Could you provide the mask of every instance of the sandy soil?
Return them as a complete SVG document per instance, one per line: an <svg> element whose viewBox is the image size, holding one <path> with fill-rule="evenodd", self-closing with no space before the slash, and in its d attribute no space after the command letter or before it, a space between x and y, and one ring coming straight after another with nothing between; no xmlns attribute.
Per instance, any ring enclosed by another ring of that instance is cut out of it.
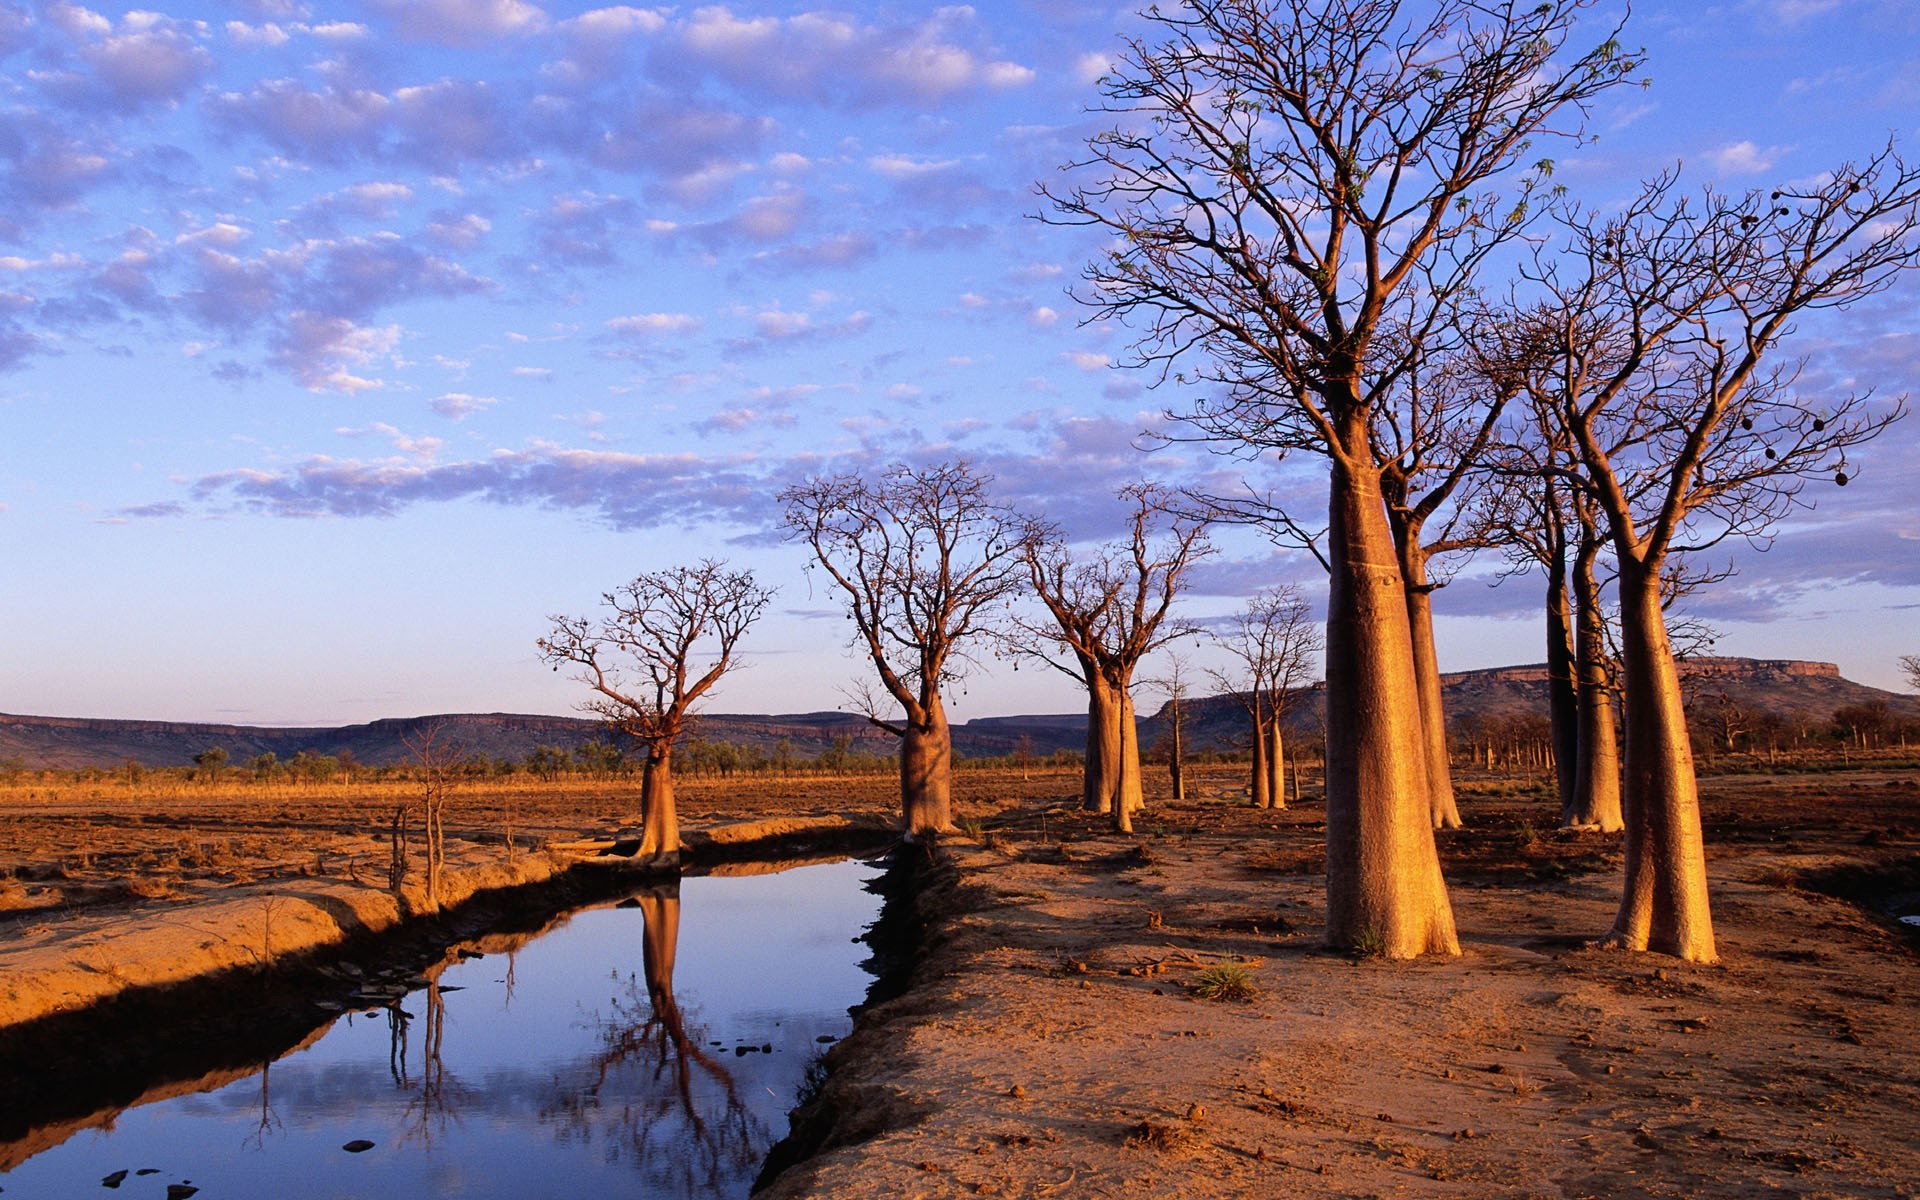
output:
<svg viewBox="0 0 1920 1200"><path fill-rule="evenodd" d="M1711 869L1722 962L1709 967L1588 947L1617 904L1618 860L1606 839L1532 832L1544 806L1482 799L1465 805L1473 828L1443 841L1465 953L1455 960L1387 963L1324 952L1319 808L1270 815L1209 801L1156 809L1138 839L1116 840L1076 814L1019 806L990 824L985 846L954 846L929 895L929 951L912 992L871 1012L862 1031L832 1055L834 1075L818 1114L839 1144L777 1178L766 1197L1159 1196L1891 1197L1920 1195L1920 967L1892 923L1792 883L1840 863L1912 858L1920 796L1913 780L1860 777L1803 784L1710 780ZM1244 965L1259 995L1244 1002L1200 1000L1189 989L1219 964Z"/></svg>
<svg viewBox="0 0 1920 1200"><path fill-rule="evenodd" d="M834 1074L813 1121L827 1148L773 1181L771 1197L1126 1196L1920 1196L1920 962L1893 923L1811 886L1851 869L1864 894L1920 885L1920 780L1885 772L1706 780L1710 865L1722 962L1709 968L1586 947L1611 919L1620 864L1611 839L1556 834L1539 792L1481 780L1462 802L1471 828L1443 836L1442 851L1466 951L1459 959L1406 964L1354 959L1322 950L1321 810L1312 798L1288 813L1261 813L1237 804L1233 778L1215 774L1181 807L1155 798L1136 838L1118 839L1070 806L1071 775L961 774L961 817L982 822L981 838L947 840L927 873L925 953L910 992L875 1008L832 1056ZM166 927L216 929L243 948L256 933L231 929L219 910L285 913L293 893L379 894L384 857L363 798L312 795L245 803L12 797L0 823L0 869L13 886L0 922L0 973L15 980L35 945L77 970L109 975L133 939ZM483 871L503 860L506 824L521 847L616 832L631 814L631 794L601 788L465 798L451 830L462 866ZM892 782L883 777L683 787L683 817L690 829L743 819L889 811ZM1258 994L1240 1002L1201 1000L1190 991L1208 967L1240 965ZM98 962L55 949L81 939Z"/></svg>

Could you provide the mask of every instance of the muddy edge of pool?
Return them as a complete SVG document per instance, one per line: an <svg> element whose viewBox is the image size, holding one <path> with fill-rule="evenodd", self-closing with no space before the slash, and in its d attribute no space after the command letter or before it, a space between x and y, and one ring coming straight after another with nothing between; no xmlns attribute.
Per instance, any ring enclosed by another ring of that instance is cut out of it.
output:
<svg viewBox="0 0 1920 1200"><path fill-rule="evenodd" d="M0 1027L0 1096L33 1098L33 1113L20 1104L0 1105L0 1170L7 1169L109 1112L243 1077L305 1043L349 1006L360 976L414 974L443 960L455 944L490 935L531 934L571 909L620 897L662 873L643 864L589 858L564 863L546 878L479 890L437 913L407 916L378 929L342 921L342 937L277 954L269 967L227 965L160 984L127 987L88 1004L43 1013ZM729 873L729 869L770 859L787 866L821 859L883 854L892 839L884 824L864 821L795 822L775 820L689 833L680 874Z"/></svg>
<svg viewBox="0 0 1920 1200"><path fill-rule="evenodd" d="M935 842L902 844L895 852L887 873L870 888L883 896L882 916L867 936L879 969L866 1003L858 1010L854 1030L824 1056L825 1074L816 1093L790 1114L790 1133L770 1149L752 1189L755 1195L775 1184L804 1193L818 1155L915 1124L926 1117L930 1106L885 1083L901 1037L938 1006L917 985L946 970L943 948L953 920L986 904L981 892L966 887L951 854Z"/></svg>

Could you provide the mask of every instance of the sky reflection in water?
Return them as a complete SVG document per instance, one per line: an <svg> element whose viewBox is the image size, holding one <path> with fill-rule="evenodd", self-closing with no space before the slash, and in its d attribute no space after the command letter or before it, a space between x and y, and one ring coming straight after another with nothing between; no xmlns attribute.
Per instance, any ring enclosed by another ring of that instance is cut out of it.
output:
<svg viewBox="0 0 1920 1200"><path fill-rule="evenodd" d="M676 900L669 887L640 893L638 906L583 909L515 951L449 964L434 990L414 992L401 1007L413 1017L403 1022L380 1010L346 1015L314 1043L253 1076L213 1091L146 1105L121 1114L107 1130L87 1130L0 1177L8 1197L102 1195L100 1180L118 1170L158 1169L126 1178L117 1195L164 1196L168 1184L191 1181L202 1197L399 1197L745 1196L767 1147L786 1132L786 1114L823 1037L843 1037L871 979L859 966L868 949L854 940L878 915L879 900L861 887L877 869L853 861L759 876L685 879ZM358 1155L341 1149L356 1138L375 1143Z"/></svg>

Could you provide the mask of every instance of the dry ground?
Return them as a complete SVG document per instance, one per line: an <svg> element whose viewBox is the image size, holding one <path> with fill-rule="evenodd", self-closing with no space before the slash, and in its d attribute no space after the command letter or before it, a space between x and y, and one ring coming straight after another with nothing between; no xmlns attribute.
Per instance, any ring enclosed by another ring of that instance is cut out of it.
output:
<svg viewBox="0 0 1920 1200"><path fill-rule="evenodd" d="M1134 840L1111 838L1078 814L1011 808L945 870L916 989L871 1013L866 1029L837 1051L826 1106L851 1144L833 1148L776 1180L769 1197L1125 1196L1130 1197L1896 1197L1920 1194L1920 965L1894 925L1794 882L1847 863L1914 861L1920 790L1911 776L1858 775L1807 780L1709 780L1710 863L1722 962L1709 967L1588 947L1613 916L1619 871L1611 840L1553 833L1542 802L1479 798L1464 805L1473 829L1442 838L1465 953L1457 959L1403 964L1324 952L1319 808L1269 814L1213 802L1158 807ZM1242 1002L1201 1000L1191 990L1220 965L1241 966L1259 994Z"/></svg>
<svg viewBox="0 0 1920 1200"><path fill-rule="evenodd" d="M1483 780L1462 803L1471 828L1441 840L1465 952L1459 959L1394 965L1322 951L1321 810L1311 794L1295 811L1265 814L1235 804L1232 778L1216 774L1182 807L1156 798L1135 839L1116 839L1068 803L1076 784L1066 773L962 773L960 810L981 838L948 840L928 894L927 950L913 991L877 1008L836 1054L828 1097L840 1143L774 1181L772 1197L1120 1196L1920 1196L1920 964L1894 924L1807 885L1850 869L1862 893L1910 884L1920 851L1920 782L1913 771L1706 779L1710 867L1722 962L1709 968L1586 947L1611 919L1620 868L1612 839L1557 834L1541 791ZM350 792L227 796L46 795L0 794L0 827L1 953L94 921L124 931L191 919L215 905L316 887L378 890L387 850L374 836L382 801ZM632 790L593 786L463 795L450 818L463 861L498 861L509 824L520 846L614 831L632 814ZM889 778L688 783L680 799L688 826L758 817L888 810ZM1200 1000L1190 992L1208 967L1241 966L1258 994L1241 1002Z"/></svg>

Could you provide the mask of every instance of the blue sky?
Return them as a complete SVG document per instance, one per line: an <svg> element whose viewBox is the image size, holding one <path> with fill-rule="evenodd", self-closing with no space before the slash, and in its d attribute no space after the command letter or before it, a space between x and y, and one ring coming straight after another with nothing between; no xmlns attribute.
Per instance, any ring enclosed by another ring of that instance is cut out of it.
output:
<svg viewBox="0 0 1920 1200"><path fill-rule="evenodd" d="M782 591L714 708L766 712L839 707L862 666L847 655L831 595L808 588L799 552L778 542L776 491L810 473L962 453L996 476L1003 495L1092 540L1113 533L1115 490L1142 476L1176 482L1229 467L1195 452L1142 454L1137 436L1190 398L1109 365L1129 343L1125 329L1086 327L1066 289L1094 246L1084 234L1039 223L1034 191L1096 131L1094 81L1134 21L1129 6L1014 0L945 7L870 4L613 7L505 0L84 6L0 3L0 712L323 725L436 711L569 711L581 688L539 666L533 646L551 612L584 612L634 572L722 554ZM1554 149L1558 181L1601 210L1677 160L1691 181L1740 190L1807 178L1896 138L1911 158L1920 103L1920 10L1902 0L1649 1L1635 5L1622 42L1648 49L1647 87L1617 90L1590 114L1591 146ZM1920 651L1920 417L1866 449L1857 486L1826 490L1764 553L1738 548L1739 577L1698 608L1724 631L1724 653L1837 660L1852 678L1897 687L1896 655ZM1808 359L1801 390L1911 392L1920 378L1920 287L1911 279L1838 321L1807 321L1791 349ZM1438 597L1444 669L1539 660L1538 581L1462 578ZM1263 582L1321 583L1314 566L1226 537L1189 611L1218 616ZM987 663L956 698L956 718L1080 706L1067 679ZM1601 5L1583 27L1598 41L1621 14Z"/></svg>

